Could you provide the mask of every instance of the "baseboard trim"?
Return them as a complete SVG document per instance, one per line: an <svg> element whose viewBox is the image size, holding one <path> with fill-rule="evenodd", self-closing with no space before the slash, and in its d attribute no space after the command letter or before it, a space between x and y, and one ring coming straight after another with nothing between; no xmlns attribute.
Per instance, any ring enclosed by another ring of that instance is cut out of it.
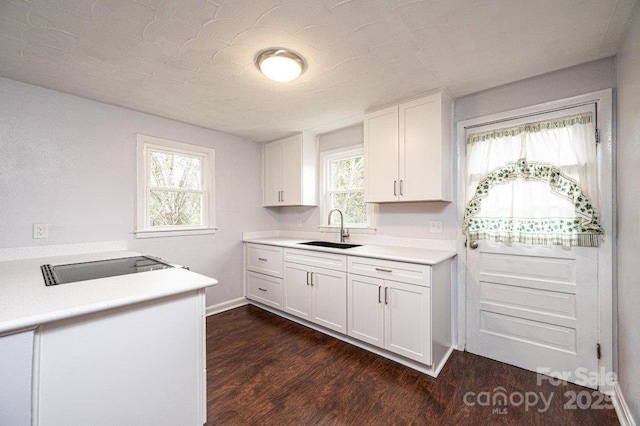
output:
<svg viewBox="0 0 640 426"><path fill-rule="evenodd" d="M631 413L620 388L618 382L615 382L613 386L613 393L611 396L614 407L618 418L620 422L621 426L636 426L636 423Z"/></svg>
<svg viewBox="0 0 640 426"><path fill-rule="evenodd" d="M239 307L243 306L248 304L247 300L244 296L239 298L235 299L207 307L205 315L208 316L214 315L219 313Z"/></svg>

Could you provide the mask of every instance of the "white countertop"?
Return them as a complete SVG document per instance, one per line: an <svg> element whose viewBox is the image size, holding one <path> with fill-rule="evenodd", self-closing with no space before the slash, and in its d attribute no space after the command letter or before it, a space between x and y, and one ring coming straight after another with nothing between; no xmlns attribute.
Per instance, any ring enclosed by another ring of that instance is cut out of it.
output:
<svg viewBox="0 0 640 426"><path fill-rule="evenodd" d="M0 262L0 334L27 328L54 321L169 296L200 289L217 284L217 280L180 268L173 268L64 284L46 287L40 267L43 263L55 265L138 256L139 253L128 251L117 251L105 253L96 253Z"/></svg>
<svg viewBox="0 0 640 426"><path fill-rule="evenodd" d="M267 237L265 238L245 239L244 242L251 243L269 245L306 250L327 252L352 256L364 257L406 262L429 265L434 265L457 255L455 251L434 250L418 248L376 245L372 245L368 244L348 249L340 249L298 244L303 242L312 241L308 239L299 239L280 237Z"/></svg>

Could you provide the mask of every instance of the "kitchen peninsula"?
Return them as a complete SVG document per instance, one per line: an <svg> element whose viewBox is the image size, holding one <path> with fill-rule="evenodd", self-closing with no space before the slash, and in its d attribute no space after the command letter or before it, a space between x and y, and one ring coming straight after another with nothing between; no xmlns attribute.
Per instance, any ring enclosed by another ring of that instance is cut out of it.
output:
<svg viewBox="0 0 640 426"><path fill-rule="evenodd" d="M218 283L214 279L177 267L75 282L46 287L40 267L44 264L59 265L141 256L135 252L119 251L0 262L0 360L0 401L0 417L11 424L66 425L149 424L203 424L206 420L205 313L204 289Z"/></svg>

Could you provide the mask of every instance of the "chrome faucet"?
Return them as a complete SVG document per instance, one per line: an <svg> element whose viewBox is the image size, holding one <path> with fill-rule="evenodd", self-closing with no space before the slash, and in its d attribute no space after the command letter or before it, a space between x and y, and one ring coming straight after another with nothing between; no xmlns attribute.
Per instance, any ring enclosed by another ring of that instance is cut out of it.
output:
<svg viewBox="0 0 640 426"><path fill-rule="evenodd" d="M342 212L338 209L333 209L329 212L328 217L328 225L331 225L331 219L332 213L337 211L340 215L340 242L345 242L345 238L349 238L349 230L344 228L344 217Z"/></svg>

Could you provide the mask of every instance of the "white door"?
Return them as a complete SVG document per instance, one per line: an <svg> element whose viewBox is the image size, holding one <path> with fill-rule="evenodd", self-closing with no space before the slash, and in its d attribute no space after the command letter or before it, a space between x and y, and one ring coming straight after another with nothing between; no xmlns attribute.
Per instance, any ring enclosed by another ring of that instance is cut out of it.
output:
<svg viewBox="0 0 640 426"><path fill-rule="evenodd" d="M384 307L382 294L384 286L383 279L355 275L349 273L348 282L348 335L365 342L380 347L384 347Z"/></svg>
<svg viewBox="0 0 640 426"><path fill-rule="evenodd" d="M398 172L399 168L398 151L398 107L395 106L365 115L364 125L365 197L365 202L387 202L398 201Z"/></svg>
<svg viewBox="0 0 640 426"><path fill-rule="evenodd" d="M284 262L284 277L283 281L284 291L284 310L303 319L311 320L312 302L312 298L310 282L310 268L300 265Z"/></svg>
<svg viewBox="0 0 640 426"><path fill-rule="evenodd" d="M385 281L384 295L385 307L385 349L431 366L431 293L430 288L411 284L389 281Z"/></svg>
<svg viewBox="0 0 640 426"><path fill-rule="evenodd" d="M313 316L312 321L325 327L344 334L347 334L347 292L346 273L332 270L318 268L314 268L312 274L310 282L313 289Z"/></svg>
<svg viewBox="0 0 640 426"><path fill-rule="evenodd" d="M598 350L598 250L594 247L535 246L516 243L510 245L481 240L475 244L471 242L466 250L467 275L466 346L467 351L526 369L557 377L592 388L597 388ZM505 122L472 129L476 132L505 126ZM551 117L573 114L576 110L567 109L544 116ZM518 125L524 122L535 122L536 118L506 121L507 125ZM593 158L593 171L598 166ZM594 107L582 106L578 111Z"/></svg>

